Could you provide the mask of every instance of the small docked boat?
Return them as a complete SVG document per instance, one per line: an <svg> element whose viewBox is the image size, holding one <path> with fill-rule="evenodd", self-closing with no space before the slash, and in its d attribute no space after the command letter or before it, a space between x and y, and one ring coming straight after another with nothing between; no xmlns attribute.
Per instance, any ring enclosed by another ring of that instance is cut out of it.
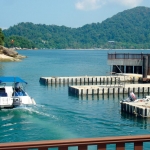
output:
<svg viewBox="0 0 150 150"><path fill-rule="evenodd" d="M25 86L23 86L27 84L27 82L22 79L18 77L0 77L0 109L5 108L13 108L23 106L36 105L36 104L35 100L28 95L25 91Z"/></svg>
<svg viewBox="0 0 150 150"><path fill-rule="evenodd" d="M135 115L137 118L137 116L145 118L146 117L150 117L150 96L146 96L143 98L136 98L135 94L132 92L131 91L128 98L121 101L120 102L121 108L121 112L126 112L126 113Z"/></svg>
<svg viewBox="0 0 150 150"><path fill-rule="evenodd" d="M139 102L149 102L150 100L150 96L147 96L143 98L137 98L135 94L132 92L130 92L129 95L129 97L121 101L122 102L136 102L134 103Z"/></svg>

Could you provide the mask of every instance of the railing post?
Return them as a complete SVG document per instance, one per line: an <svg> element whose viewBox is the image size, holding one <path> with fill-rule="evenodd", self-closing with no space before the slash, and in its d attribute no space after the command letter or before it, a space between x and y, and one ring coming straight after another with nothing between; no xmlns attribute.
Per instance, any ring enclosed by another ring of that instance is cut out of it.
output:
<svg viewBox="0 0 150 150"><path fill-rule="evenodd" d="M64 147L59 147L58 150L68 150L68 146L62 146Z"/></svg>
<svg viewBox="0 0 150 150"><path fill-rule="evenodd" d="M143 142L134 142L134 150L143 150Z"/></svg>
<svg viewBox="0 0 150 150"><path fill-rule="evenodd" d="M87 150L87 145L79 145L78 148L78 150Z"/></svg>
<svg viewBox="0 0 150 150"><path fill-rule="evenodd" d="M38 150L48 150L48 148L46 147L40 147L42 148L38 148Z"/></svg>
<svg viewBox="0 0 150 150"><path fill-rule="evenodd" d="M116 146L116 150L125 150L125 143L117 143Z"/></svg>
<svg viewBox="0 0 150 150"><path fill-rule="evenodd" d="M98 150L106 150L106 144L99 144L98 146Z"/></svg>

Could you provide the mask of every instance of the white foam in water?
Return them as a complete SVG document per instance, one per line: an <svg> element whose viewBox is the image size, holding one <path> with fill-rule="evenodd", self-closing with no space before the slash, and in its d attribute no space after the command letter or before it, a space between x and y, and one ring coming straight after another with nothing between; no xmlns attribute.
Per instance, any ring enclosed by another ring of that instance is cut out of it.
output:
<svg viewBox="0 0 150 150"><path fill-rule="evenodd" d="M39 115L46 116L51 118L58 119L56 116L46 113L42 112L42 110L43 110L45 106L43 105L37 105L30 107L26 106L20 107L14 108L18 110L19 110L23 109L21 110L29 111L31 113L35 113ZM40 108L41 106L42 108L43 109ZM40 110L40 111L39 112L39 110Z"/></svg>

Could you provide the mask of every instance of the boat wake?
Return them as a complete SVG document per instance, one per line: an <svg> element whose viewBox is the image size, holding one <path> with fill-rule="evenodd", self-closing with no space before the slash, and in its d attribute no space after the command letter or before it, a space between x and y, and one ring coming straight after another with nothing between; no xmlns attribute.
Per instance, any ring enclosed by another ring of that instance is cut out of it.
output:
<svg viewBox="0 0 150 150"><path fill-rule="evenodd" d="M57 120L58 118L54 115L50 113L47 113L49 108L50 107L45 106L47 105L42 105L39 104L32 106L25 106L17 107L12 110L17 111L18 111L22 113L24 113L28 115L38 116L37 115L40 117L45 117L52 118Z"/></svg>
<svg viewBox="0 0 150 150"><path fill-rule="evenodd" d="M3 137L3 142L7 140L8 140L7 137L15 132L15 133L19 138L23 133L24 135L28 134L28 137L30 134L30 137L34 138L35 136L40 139L59 139L71 137L73 138L78 137L75 133L71 131L66 128L66 120L60 115L62 115L61 111L60 113L55 112L55 109L54 109L48 105L36 104L38 105L31 106L27 107L29 106L18 107L11 109L4 109L0 111L0 116L1 124L0 122L1 129L5 129L5 132L3 132L3 136L1 134L0 138L2 138ZM40 134L41 132L41 131L45 134ZM31 130L35 132L30 132ZM34 133L34 135L31 134ZM23 138L27 137L26 135L25 137ZM19 127L19 131L18 129Z"/></svg>

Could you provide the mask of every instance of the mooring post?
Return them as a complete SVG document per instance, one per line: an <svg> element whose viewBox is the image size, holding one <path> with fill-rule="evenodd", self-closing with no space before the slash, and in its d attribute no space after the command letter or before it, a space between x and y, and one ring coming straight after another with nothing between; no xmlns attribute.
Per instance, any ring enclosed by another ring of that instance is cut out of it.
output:
<svg viewBox="0 0 150 150"><path fill-rule="evenodd" d="M148 66L148 56L145 56L144 54L143 59L143 78L147 78Z"/></svg>

